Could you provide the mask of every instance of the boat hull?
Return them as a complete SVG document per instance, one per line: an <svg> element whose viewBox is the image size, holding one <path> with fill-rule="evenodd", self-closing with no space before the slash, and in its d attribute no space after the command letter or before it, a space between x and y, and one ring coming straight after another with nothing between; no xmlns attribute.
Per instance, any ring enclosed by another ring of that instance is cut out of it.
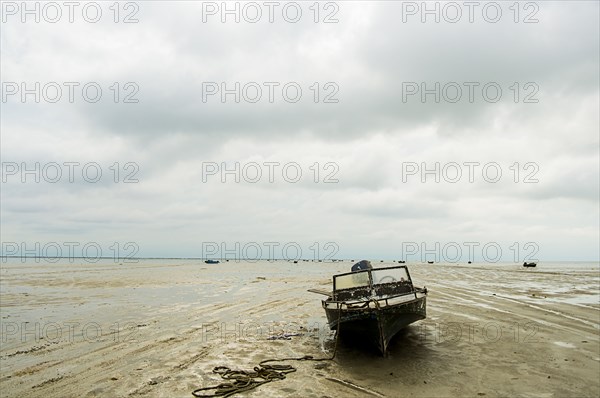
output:
<svg viewBox="0 0 600 398"><path fill-rule="evenodd" d="M391 305L372 305L373 301L364 308L347 308L330 305L333 302L323 301L329 325L332 330L339 329L340 337L352 337L376 346L384 356L387 352L388 346L393 337L402 329L415 322L426 318L426 295L407 302Z"/></svg>

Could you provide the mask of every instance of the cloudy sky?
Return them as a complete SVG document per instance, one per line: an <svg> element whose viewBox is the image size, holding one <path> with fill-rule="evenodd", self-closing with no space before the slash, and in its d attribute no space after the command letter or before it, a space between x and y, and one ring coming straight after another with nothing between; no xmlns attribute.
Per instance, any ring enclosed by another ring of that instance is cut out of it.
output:
<svg viewBox="0 0 600 398"><path fill-rule="evenodd" d="M253 254L259 246L265 258L271 246L275 257L319 257L423 260L466 261L471 253L474 261L599 260L599 2L588 1L480 2L471 7L457 2L400 2L226 2L121 2L116 8L112 2L79 2L72 8L59 3L40 3L2 2L1 49L1 156L2 160L1 227L3 254L23 254L24 250L52 255L59 246L67 256L69 244L77 256L90 241L106 256L114 256L115 243L123 256L194 257Z"/></svg>

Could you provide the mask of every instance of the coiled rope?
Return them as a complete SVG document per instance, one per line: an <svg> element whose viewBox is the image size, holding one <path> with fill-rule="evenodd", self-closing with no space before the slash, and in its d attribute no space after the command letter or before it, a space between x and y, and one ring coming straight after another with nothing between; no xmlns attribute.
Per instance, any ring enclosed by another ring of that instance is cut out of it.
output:
<svg viewBox="0 0 600 398"><path fill-rule="evenodd" d="M329 357L317 358L307 355L301 357L279 358L267 359L260 362L252 371L244 370L233 370L225 366L218 366L213 369L213 373L220 375L222 379L230 381L222 383L212 387L205 387L196 389L192 393L193 396L198 398L217 397L229 397L235 394L254 389L262 385L273 381L285 379L287 374L296 372L296 368L288 364L274 365L267 365L268 362L301 361L329 361L334 359L337 353L340 330L341 311L343 302L339 304L337 327L333 354ZM205 395L202 391L213 391L212 395Z"/></svg>

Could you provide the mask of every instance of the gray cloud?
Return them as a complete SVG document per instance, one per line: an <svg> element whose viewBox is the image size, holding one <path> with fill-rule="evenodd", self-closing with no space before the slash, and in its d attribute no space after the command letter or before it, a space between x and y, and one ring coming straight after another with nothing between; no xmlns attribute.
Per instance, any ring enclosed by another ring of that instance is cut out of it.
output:
<svg viewBox="0 0 600 398"><path fill-rule="evenodd" d="M139 24L113 24L108 17L99 23L25 23L10 21L2 24L2 82L96 82L104 89L101 101L89 104L76 96L75 103L21 103L13 97L2 103L2 163L97 162L105 173L99 182L21 183L19 176L8 176L2 187L2 241L94 240L139 242L141 256L199 255L197 247L204 241L300 241L306 248L315 242L337 242L342 253L396 256L401 241L428 240L538 241L544 258L596 259L598 254L599 106L599 35L598 2L539 2L538 24L514 23L507 6L501 22L420 23L417 16L402 24L402 2L339 2L338 24L314 24L308 11L300 23L202 23L201 3L140 3ZM202 102L203 82L237 82L297 82L303 89L301 101L288 104L278 93L274 101L223 103L215 95ZM220 183L220 174L203 181L202 169L205 163L296 162L304 171L300 182L290 183L277 173L275 181ZM421 182L419 174L403 179L402 169L407 162L434 164L474 162L500 164L503 174L499 183L488 183L478 173L474 182ZM403 89L411 82L428 86L457 82L464 90L461 102L421 102L418 95L403 98ZM478 88L474 102L467 101L464 82L497 83L504 92L497 104L484 101ZM110 168L116 161L121 169L128 161L139 166L136 184L115 183ZM322 102L325 82L336 83L338 103L314 103L310 86L319 81ZM120 102L128 92L122 85L131 81L139 87L138 103L114 103L110 86L120 82ZM537 184L523 184L528 161L537 165ZM538 103L523 103L528 81L536 84ZM324 183L328 163L334 164L337 183ZM568 254L557 248L558 236L567 239ZM513 83L519 82L519 103L514 103ZM510 167L517 161L520 168L519 183ZM315 183L315 162L320 173Z"/></svg>

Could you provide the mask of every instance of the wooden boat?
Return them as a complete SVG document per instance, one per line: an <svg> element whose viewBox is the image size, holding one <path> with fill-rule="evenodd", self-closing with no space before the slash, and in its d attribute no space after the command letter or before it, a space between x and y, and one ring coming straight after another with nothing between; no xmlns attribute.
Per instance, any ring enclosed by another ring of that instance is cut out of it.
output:
<svg viewBox="0 0 600 398"><path fill-rule="evenodd" d="M390 341L401 329L414 322L426 318L426 304L427 288L414 288L410 275L406 266L395 266L375 269L369 268L333 276L333 291L329 292L313 289L309 291L329 295L327 299L322 301L322 305L325 310L329 326L333 330L337 330L341 337L353 336L376 345L382 354L386 355Z"/></svg>
<svg viewBox="0 0 600 398"><path fill-rule="evenodd" d="M523 267L536 267L537 265L536 263L532 262L529 263L525 262L523 263Z"/></svg>
<svg viewBox="0 0 600 398"><path fill-rule="evenodd" d="M217 260L208 259L204 261L206 264L217 264L221 263Z"/></svg>

